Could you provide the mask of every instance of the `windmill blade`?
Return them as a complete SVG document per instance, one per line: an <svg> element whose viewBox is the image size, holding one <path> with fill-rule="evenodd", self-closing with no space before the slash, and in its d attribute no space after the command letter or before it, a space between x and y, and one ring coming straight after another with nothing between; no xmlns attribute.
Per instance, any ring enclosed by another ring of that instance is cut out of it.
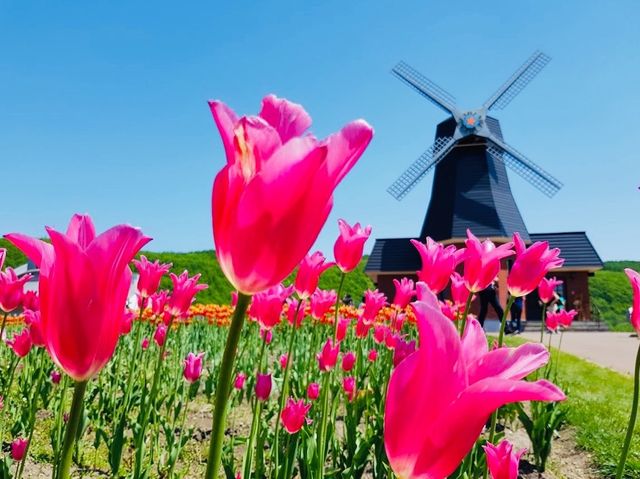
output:
<svg viewBox="0 0 640 479"><path fill-rule="evenodd" d="M457 110L455 97L424 76L412 67L403 61L401 61L392 69L392 73L401 80L433 103L444 111L454 116Z"/></svg>
<svg viewBox="0 0 640 479"><path fill-rule="evenodd" d="M551 58L542 52L536 51L484 104L485 110L500 110L504 108L522 91L549 62Z"/></svg>
<svg viewBox="0 0 640 479"><path fill-rule="evenodd" d="M428 172L431 169L449 153L457 141L451 137L441 137L436 139L433 145L422 154L387 190L393 197L399 200L405 197L408 193Z"/></svg>
<svg viewBox="0 0 640 479"><path fill-rule="evenodd" d="M546 171L509 145L493 136L487 144L487 150L497 161L502 161L522 177L528 181L547 196L550 197L554 196L563 185L562 183Z"/></svg>

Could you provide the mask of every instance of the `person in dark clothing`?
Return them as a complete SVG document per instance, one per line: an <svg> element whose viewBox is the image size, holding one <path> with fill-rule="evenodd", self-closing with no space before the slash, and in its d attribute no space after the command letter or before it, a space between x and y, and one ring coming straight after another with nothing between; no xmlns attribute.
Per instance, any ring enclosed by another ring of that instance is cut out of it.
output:
<svg viewBox="0 0 640 479"><path fill-rule="evenodd" d="M490 284L487 288L479 292L480 304L480 309L478 317L478 320L481 326L484 326L489 304L492 306L498 317L498 318L502 318L504 311L500 304L498 300L495 286L495 282Z"/></svg>
<svg viewBox="0 0 640 479"><path fill-rule="evenodd" d="M513 332L518 333L522 332L521 318L522 314L523 306L523 297L516 297L513 302L510 310L511 318L511 324Z"/></svg>

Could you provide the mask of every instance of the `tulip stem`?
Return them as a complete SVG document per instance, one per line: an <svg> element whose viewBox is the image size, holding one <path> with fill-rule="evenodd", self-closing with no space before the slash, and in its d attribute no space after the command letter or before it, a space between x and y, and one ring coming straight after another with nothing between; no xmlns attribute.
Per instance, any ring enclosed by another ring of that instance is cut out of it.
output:
<svg viewBox="0 0 640 479"><path fill-rule="evenodd" d="M285 402L288 395L288 389L289 373L292 362L294 341L296 336L298 315L303 302L301 298L297 305L292 326L292 330L288 347L287 360L284 373L279 408L276 418L274 442L275 466L275 473L277 478L279 466L279 441L280 421L280 417L284 408Z"/></svg>
<svg viewBox="0 0 640 479"><path fill-rule="evenodd" d="M0 340L2 340L6 325L7 318L8 316L8 312L5 312L3 316L2 323L0 327Z"/></svg>
<svg viewBox="0 0 640 479"><path fill-rule="evenodd" d="M626 461L629 450L637 416L639 396L640 394L640 345L636 357L634 377L634 389L632 407L625 439L621 454L620 461L617 468L616 479L621 479L623 474Z"/></svg>
<svg viewBox="0 0 640 479"><path fill-rule="evenodd" d="M473 298L473 294L471 293L470 292L466 302L465 308L462 319L460 335L463 336L466 328L467 320Z"/></svg>
<svg viewBox="0 0 640 479"><path fill-rule="evenodd" d="M244 322L244 317L250 301L250 296L239 292L238 299L229 330L221 364L216 389L211 438L205 479L214 479L218 473L220 466L227 405L234 367L234 362L238 344Z"/></svg>
<svg viewBox="0 0 640 479"><path fill-rule="evenodd" d="M325 466L326 450L327 418L330 400L331 371L326 371L324 374L322 388L322 404L321 421L319 433L319 438L317 447L318 449L318 479L323 479Z"/></svg>
<svg viewBox="0 0 640 479"><path fill-rule="evenodd" d="M86 390L88 381L77 381L75 384L72 403L70 413L65 432L63 445L60 456L60 462L58 468L58 479L68 479L70 476L70 468L72 460L73 447L76 439L77 431L83 412L83 400Z"/></svg>
<svg viewBox="0 0 640 479"><path fill-rule="evenodd" d="M341 301L341 294L343 289L346 273L342 272L341 275L340 282L338 287L336 301L335 305L334 320L334 338L338 339L337 338L338 330L338 326L339 308Z"/></svg>
<svg viewBox="0 0 640 479"><path fill-rule="evenodd" d="M543 343L543 338L545 327L545 315L547 307L547 303L543 303L541 310L542 311L541 316L540 337L540 343Z"/></svg>
<svg viewBox="0 0 640 479"><path fill-rule="evenodd" d="M257 396L257 387L256 390L256 394L254 402L252 422L251 424L250 435L248 439L244 461L243 476L246 479L250 479L251 475L251 469L253 461L254 445L258 432L258 428L262 409L262 402ZM266 335L263 339L259 355L255 378L257 382L258 374L262 373L262 362L267 342Z"/></svg>

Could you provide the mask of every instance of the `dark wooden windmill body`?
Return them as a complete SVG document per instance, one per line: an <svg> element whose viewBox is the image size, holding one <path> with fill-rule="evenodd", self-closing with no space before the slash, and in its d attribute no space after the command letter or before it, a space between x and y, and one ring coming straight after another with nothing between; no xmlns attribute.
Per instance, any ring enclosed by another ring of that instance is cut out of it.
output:
<svg viewBox="0 0 640 479"><path fill-rule="evenodd" d="M602 262L584 232L537 235L529 233L513 196L507 173L508 166L550 198L562 187L562 183L506 142L502 134L499 120L488 113L505 108L528 84L550 60L544 53L536 52L479 108L472 110L462 110L457 107L453 96L402 61L392 71L399 79L451 116L437 125L435 141L388 189L390 194L400 201L430 170L435 169L431 195L423 224L417 239L424 241L427 236L445 243L462 245L468 228L479 238L489 238L498 243L508 241L516 231L527 241L548 240L552 246L562 242L565 265L556 275L565 279L564 292L565 301L579 303L582 319L591 318L587 277L602 266ZM377 239L365 271L388 296L393 296L393 279L402 276L413 276L420 267L419 256L407 238ZM505 282L510 263L505 261L499 278L500 284ZM529 316L534 316L537 302L529 300L527 310ZM500 288L500 295L504 303L507 288Z"/></svg>

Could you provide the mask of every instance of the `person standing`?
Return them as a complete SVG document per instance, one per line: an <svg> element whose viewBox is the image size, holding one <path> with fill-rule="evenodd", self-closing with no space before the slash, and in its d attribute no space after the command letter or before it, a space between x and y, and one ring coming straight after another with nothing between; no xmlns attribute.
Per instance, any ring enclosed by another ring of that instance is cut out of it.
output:
<svg viewBox="0 0 640 479"><path fill-rule="evenodd" d="M480 311L478 316L478 320L481 326L484 326L489 304L491 305L496 313L499 319L503 317L504 311L498 300L495 282L495 279L490 285L479 293L480 303Z"/></svg>
<svg viewBox="0 0 640 479"><path fill-rule="evenodd" d="M513 333L518 334L522 332L521 319L523 307L523 297L516 297L513 301L510 311L511 317L511 325Z"/></svg>

